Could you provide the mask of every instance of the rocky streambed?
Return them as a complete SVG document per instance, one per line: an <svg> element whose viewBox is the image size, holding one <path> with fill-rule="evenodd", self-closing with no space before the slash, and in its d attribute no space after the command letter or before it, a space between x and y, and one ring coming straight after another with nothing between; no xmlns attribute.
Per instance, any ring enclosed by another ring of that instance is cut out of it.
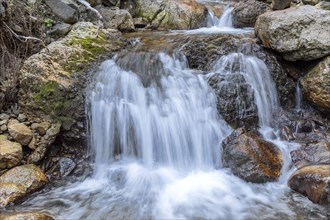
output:
<svg viewBox="0 0 330 220"><path fill-rule="evenodd" d="M276 218L306 218L325 219L329 217L330 167L330 124L328 116L330 109L330 39L330 12L326 10L327 2L301 1L245 1L125 1L86 1L44 1L56 21L47 33L51 42L45 48L25 60L20 70L18 103L12 104L0 99L1 112L0 117L0 204L4 219L34 218L38 219L61 218L200 218L253 218L257 216ZM224 196L237 202L228 212L225 204L217 198ZM134 114L121 105L115 100L123 100L136 107ZM232 23L214 22L228 11ZM180 201L171 196L178 193L184 198L197 198ZM141 205L136 205L136 199L144 194ZM144 105L140 99L144 93L148 104ZM199 203L213 200L207 205ZM0 0L5 10L9 8Z"/></svg>

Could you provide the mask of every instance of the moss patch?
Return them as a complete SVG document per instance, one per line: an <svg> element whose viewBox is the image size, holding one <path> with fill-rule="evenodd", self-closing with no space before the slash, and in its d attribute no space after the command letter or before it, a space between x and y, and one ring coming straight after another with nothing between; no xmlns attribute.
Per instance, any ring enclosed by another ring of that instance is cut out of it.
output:
<svg viewBox="0 0 330 220"><path fill-rule="evenodd" d="M66 113L72 106L70 101L65 97L65 93L64 88L61 88L60 84L55 81L49 81L40 85L38 91L34 96L34 101L39 107L42 110L46 113L52 116L61 115Z"/></svg>

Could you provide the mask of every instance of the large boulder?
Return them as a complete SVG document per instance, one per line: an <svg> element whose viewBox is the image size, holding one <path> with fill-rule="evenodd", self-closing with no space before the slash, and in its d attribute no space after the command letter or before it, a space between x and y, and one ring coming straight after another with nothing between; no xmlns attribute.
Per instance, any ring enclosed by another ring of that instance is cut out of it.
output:
<svg viewBox="0 0 330 220"><path fill-rule="evenodd" d="M38 53L28 58L24 63L21 70L20 79L19 103L23 112L33 113L42 117L49 115L55 120L61 121L63 126L64 131L71 131L69 139L73 141L80 140L84 133L85 111L85 105L84 90L89 83L89 81L92 76L87 70L95 62L105 57L111 56L113 52L122 49L125 45L119 32L115 30L105 29L101 29L89 22L82 22L74 25L68 35L59 41L54 42ZM83 125L77 126L78 123Z"/></svg>
<svg viewBox="0 0 330 220"><path fill-rule="evenodd" d="M0 198L2 198L1 202L1 206L5 206L12 202L14 202L41 188L48 182L48 178L45 175L41 170L41 169L34 165L25 165L23 166L19 166L11 169L5 173L0 177L0 190Z"/></svg>
<svg viewBox="0 0 330 220"><path fill-rule="evenodd" d="M278 52L283 53L285 59L290 61L303 60L314 60L330 54L330 11L318 9L312 6L300 6L302 7L291 8L284 10L268 12L263 14L258 17L255 27L256 33L265 47L273 49Z"/></svg>
<svg viewBox="0 0 330 220"><path fill-rule="evenodd" d="M228 74L224 74L218 73L207 80L214 91L217 97L217 107L218 111L223 118L228 123L234 128L244 127L247 128L254 128L258 126L258 112L257 107L254 100L254 92L250 85L245 82L244 76L238 73Z"/></svg>
<svg viewBox="0 0 330 220"><path fill-rule="evenodd" d="M32 139L33 135L31 129L26 126L25 124L21 123L17 123L15 124L9 124L8 127L9 134L14 138L14 140L23 145L26 146L29 144Z"/></svg>
<svg viewBox="0 0 330 220"><path fill-rule="evenodd" d="M330 56L328 56L321 61L304 76L300 82L302 89L304 95L309 101L320 109L325 111L330 112Z"/></svg>
<svg viewBox="0 0 330 220"><path fill-rule="evenodd" d="M234 5L232 21L233 22L233 26L238 28L249 27L254 27L256 21L259 15L260 15L270 10L270 8L268 4L259 1L253 0L246 0L244 1L240 1Z"/></svg>
<svg viewBox="0 0 330 220"><path fill-rule="evenodd" d="M0 135L0 170L5 169L11 168L19 164L23 158L22 146L18 143L12 142L8 140L7 141L7 137L3 135Z"/></svg>
<svg viewBox="0 0 330 220"><path fill-rule="evenodd" d="M300 169L293 174L289 180L289 184L290 188L308 197L312 201L320 204L327 205L329 201L328 200L330 196L330 165L310 165L312 166L307 166Z"/></svg>
<svg viewBox="0 0 330 220"><path fill-rule="evenodd" d="M113 7L109 8L101 5L94 8L99 11L102 16L102 19L104 23L104 27L106 28L110 28L117 29L123 31L130 31L134 30L134 26L133 19L130 13L126 10L117 8L118 7Z"/></svg>
<svg viewBox="0 0 330 220"><path fill-rule="evenodd" d="M230 168L233 173L238 176L247 181L255 183L264 183L270 181L276 181L281 174L282 162L282 154L275 145L264 140L259 137L253 132L248 132L243 129L236 130L230 135L222 142L223 152L223 166Z"/></svg>
<svg viewBox="0 0 330 220"><path fill-rule="evenodd" d="M198 28L206 24L207 20L207 8L203 5L194 0L183 0L179 1L173 0L135 0L134 3L134 9L132 9L131 4L122 4L122 8L123 7L132 13L137 17L141 17L149 21L150 25L154 28L177 29L191 29ZM125 8L126 7L131 7L129 8Z"/></svg>

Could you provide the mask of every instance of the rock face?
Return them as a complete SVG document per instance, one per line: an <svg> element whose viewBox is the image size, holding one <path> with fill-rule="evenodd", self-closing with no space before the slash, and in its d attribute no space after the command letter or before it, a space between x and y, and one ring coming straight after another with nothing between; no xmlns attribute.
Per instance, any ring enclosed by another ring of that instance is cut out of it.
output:
<svg viewBox="0 0 330 220"><path fill-rule="evenodd" d="M207 14L207 10L205 6L199 3L194 0L184 0L180 1L172 0L135 0L134 3L134 10L131 4L121 4L124 8L137 17L141 17L149 21L150 25L154 28L177 29L192 29L200 27L204 24L206 24Z"/></svg>
<svg viewBox="0 0 330 220"><path fill-rule="evenodd" d="M5 173L0 177L0 191L1 205L4 206L8 205L10 202L14 202L26 196L30 193L34 192L45 185L48 181L48 179L42 171L37 166L33 165L23 165L25 166L20 166L13 168Z"/></svg>
<svg viewBox="0 0 330 220"><path fill-rule="evenodd" d="M16 123L18 124L10 124L8 127L9 134L19 143L25 146L29 144L32 139L33 135L32 132L25 124L21 123Z"/></svg>
<svg viewBox="0 0 330 220"><path fill-rule="evenodd" d="M258 17L255 27L256 33L261 40L264 46L275 50L278 52L283 53L285 59L290 61L303 60L312 60L320 58L330 54L330 11L321 10L311 6L302 6L295 8L291 8L279 11L268 12Z"/></svg>
<svg viewBox="0 0 330 220"><path fill-rule="evenodd" d="M254 94L253 90L249 84L247 84L242 74L235 74L223 75L217 74L212 76L208 81L213 90L214 90L217 97L217 108L219 112L224 119L228 123L234 128L244 127L247 128L253 128L257 127L258 123L258 116L257 107L254 101Z"/></svg>
<svg viewBox="0 0 330 220"><path fill-rule="evenodd" d="M309 101L320 109L325 111L330 112L330 55L320 62L306 74L300 82L302 89L304 95Z"/></svg>
<svg viewBox="0 0 330 220"><path fill-rule="evenodd" d="M265 3L254 0L244 0L246 1L241 1L237 3L234 5L232 21L233 22L233 26L237 28L250 27L254 27L256 21L259 15L263 14L264 13L270 9L269 5Z"/></svg>
<svg viewBox="0 0 330 220"><path fill-rule="evenodd" d="M130 31L134 30L134 26L133 19L129 12L126 10L120 9L116 7L108 8L100 5L95 8L95 9L99 11L102 16L102 19L104 23L104 27L106 28L110 28L117 29L123 31Z"/></svg>
<svg viewBox="0 0 330 220"><path fill-rule="evenodd" d="M7 137L3 135L0 135L0 170L5 169L11 168L19 164L23 158L23 154L21 145L18 143L12 142L8 140L7 141Z"/></svg>
<svg viewBox="0 0 330 220"><path fill-rule="evenodd" d="M273 10L280 10L290 7L291 1L293 0L272 0L272 2L271 6Z"/></svg>
<svg viewBox="0 0 330 220"><path fill-rule="evenodd" d="M264 183L270 181L276 181L280 175L282 166L282 156L280 152L274 144L265 141L252 132L247 132L243 129L237 129L222 142L223 148L223 166L231 168L232 172L236 175L250 182L259 183Z"/></svg>
<svg viewBox="0 0 330 220"><path fill-rule="evenodd" d="M65 22L71 24L73 24L77 22L78 20L78 11L72 7L71 7L63 2L62 0L45 0L45 3L50 7L54 14L55 14L59 17Z"/></svg>
<svg viewBox="0 0 330 220"><path fill-rule="evenodd" d="M289 184L290 188L302 194L307 196L310 200L316 203L327 205L328 203L328 199L330 195L330 165L310 165L312 166L307 166L300 169L293 174L289 180Z"/></svg>
<svg viewBox="0 0 330 220"><path fill-rule="evenodd" d="M46 214L40 213L34 213L28 212L30 213L8 213L0 214L0 219L5 220L53 220L55 219Z"/></svg>
<svg viewBox="0 0 330 220"><path fill-rule="evenodd" d="M53 118L62 122L64 131L70 131L71 135L67 138L74 141L74 138L79 138L85 133L79 128L75 128L79 121L84 122L85 115L84 104L85 100L83 91L91 77L85 70L90 67L92 63L100 59L104 56L108 56L126 45L122 42L120 33L114 30L101 29L89 22L81 22L73 26L72 29L66 37L47 46L47 48L30 57L25 61L21 70L19 97L19 103L23 111L36 113L38 116L49 115Z"/></svg>

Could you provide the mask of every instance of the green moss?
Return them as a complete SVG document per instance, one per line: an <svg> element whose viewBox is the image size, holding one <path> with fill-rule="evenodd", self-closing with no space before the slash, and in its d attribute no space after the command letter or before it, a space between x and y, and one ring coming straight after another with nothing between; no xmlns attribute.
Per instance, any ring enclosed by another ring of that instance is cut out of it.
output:
<svg viewBox="0 0 330 220"><path fill-rule="evenodd" d="M88 36L84 38L74 37L68 41L66 43L67 46L78 46L82 48L82 53L75 55L77 56L70 57L70 58L67 63L64 67L64 70L68 71L69 73L73 73L81 71L86 68L86 63L96 60L99 56L103 54L107 51L105 46L106 44L106 38L104 34L105 33L99 33L99 35L95 38Z"/></svg>
<svg viewBox="0 0 330 220"><path fill-rule="evenodd" d="M39 107L41 109L46 113L52 116L55 116L63 114L68 111L71 107L71 102L65 98L65 92L61 86L55 81L49 81L44 83L39 86L38 92L35 93L34 97L34 101Z"/></svg>

